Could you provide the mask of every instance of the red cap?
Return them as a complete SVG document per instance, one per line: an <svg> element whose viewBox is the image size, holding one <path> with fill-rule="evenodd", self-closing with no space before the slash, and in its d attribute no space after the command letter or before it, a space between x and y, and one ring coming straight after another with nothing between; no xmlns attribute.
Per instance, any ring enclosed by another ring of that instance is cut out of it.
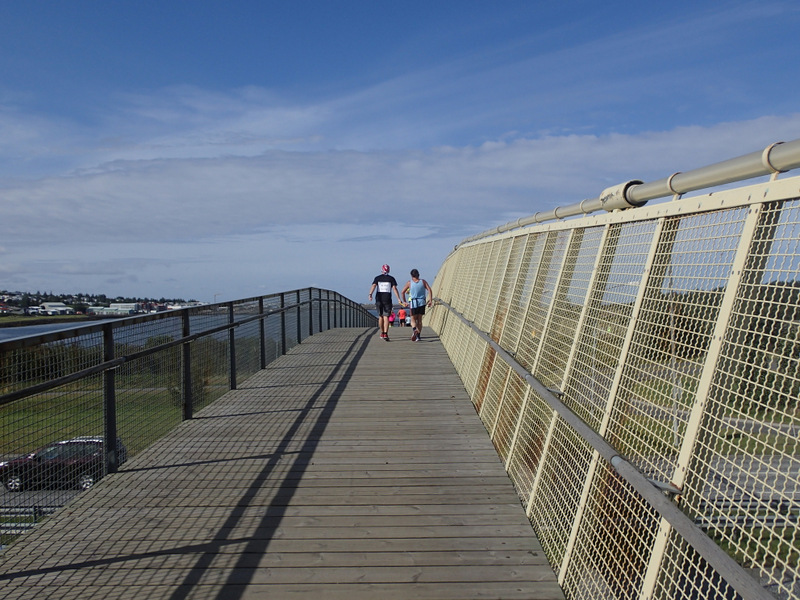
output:
<svg viewBox="0 0 800 600"><path fill-rule="evenodd" d="M388 264L384 264L383 266L382 264L382 271L385 275L385 273L389 273L390 269L389 265Z"/></svg>

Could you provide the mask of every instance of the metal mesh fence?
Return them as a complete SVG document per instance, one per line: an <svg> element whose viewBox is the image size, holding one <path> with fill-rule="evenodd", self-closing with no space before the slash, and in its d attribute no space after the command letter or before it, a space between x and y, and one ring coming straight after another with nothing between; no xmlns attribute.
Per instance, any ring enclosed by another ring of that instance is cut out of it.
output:
<svg viewBox="0 0 800 600"><path fill-rule="evenodd" d="M0 355L0 393L7 394L40 383L49 381L98 364L103 361L102 342L102 332L98 329L90 333L78 333L66 341L50 341L49 338L41 343L10 349Z"/></svg>
<svg viewBox="0 0 800 600"><path fill-rule="evenodd" d="M336 325L366 326L376 320L362 307L330 291L309 289L216 305L207 305L144 316L98 322L87 326L0 343L0 499L0 549L56 509L149 446L182 421L208 405L311 334ZM105 444L114 436L116 444Z"/></svg>
<svg viewBox="0 0 800 600"><path fill-rule="evenodd" d="M439 334L507 468L554 570L568 598L800 598L800 411L800 201L797 197L799 178L786 178L631 210L523 228L461 244L446 260L432 286L440 302L426 318ZM578 418L593 434L582 433L561 418L567 414ZM609 449L634 472L633 476L613 462L601 447ZM670 511L653 498L666 496L679 511Z"/></svg>

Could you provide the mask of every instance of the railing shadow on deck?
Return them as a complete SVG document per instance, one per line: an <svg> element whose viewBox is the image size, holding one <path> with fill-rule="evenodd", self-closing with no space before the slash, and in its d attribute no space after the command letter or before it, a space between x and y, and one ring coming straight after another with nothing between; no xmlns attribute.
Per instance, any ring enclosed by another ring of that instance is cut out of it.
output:
<svg viewBox="0 0 800 600"><path fill-rule="evenodd" d="M148 558L171 556L177 554L198 555L195 566L190 570L182 584L170 597L174 600L187 597L219 553L221 547L233 544L241 545L242 539L228 540L229 531L234 530L253 499L268 481L273 488L276 480L270 476L278 464L286 455L296 457L287 473L281 477L272 502L267 508L235 567L237 585L226 588L221 598L229 599L240 597L254 568L246 555L263 553L267 548L297 488L296 481L300 479L307 467L342 392L347 387L349 378L366 349L371 333L364 331L353 340L342 359L318 385L302 408L289 411L299 413L286 430L274 451L261 455L239 456L232 458L127 468L123 470L125 474L200 465L240 462L244 459L266 459L264 466L253 478L250 487L243 493L236 506L210 541L201 544L172 548L168 550L128 554L105 559L82 561L40 569L17 571L0 575L0 582L94 567L108 566ZM299 428L313 415L313 426L303 437L299 449L290 451L288 447L297 445ZM195 420L212 420L237 416L233 414L199 416ZM321 405L317 404L323 396L327 396ZM336 379L340 380L331 388Z"/></svg>
<svg viewBox="0 0 800 600"><path fill-rule="evenodd" d="M237 587L228 587L223 594L225 599L239 598L244 591L243 585L249 583L255 570L247 554L263 554L267 549L291 499L297 490L296 480L300 479L307 467L310 459L303 460L299 457L312 455L328 423L342 391L347 387L350 376L364 353L372 333L365 333L358 336L348 348L344 359L338 363L309 399L283 437L263 468L254 479L252 485L242 496L238 504L236 513L230 515L184 580L183 585L170 596L171 600L186 599L217 555L217 547L228 542L227 536L235 527L253 498L270 476L281 458L289 454L297 456L288 472L282 479L277 492L235 565ZM298 451L289 453L288 448L296 443L296 437L301 426L312 413L323 394L330 394L314 418L314 424ZM340 376L340 380L330 391L329 386Z"/></svg>

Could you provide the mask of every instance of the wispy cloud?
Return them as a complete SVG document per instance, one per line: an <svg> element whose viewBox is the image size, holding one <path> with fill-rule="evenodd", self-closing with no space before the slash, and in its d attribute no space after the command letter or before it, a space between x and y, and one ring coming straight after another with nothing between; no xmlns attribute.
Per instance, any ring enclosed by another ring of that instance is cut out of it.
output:
<svg viewBox="0 0 800 600"><path fill-rule="evenodd" d="M685 127L665 132L646 132L635 135L575 135L487 142L477 147L442 147L425 151L362 152L350 151L294 152L272 150L250 157L117 160L69 175L7 185L3 193L6 205L0 233L7 245L21 246L82 240L106 242L121 241L200 240L213 236L255 232L275 226L302 226L309 223L377 223L399 213L408 226L433 225L440 227L488 226L513 214L527 214L598 195L605 186L632 178L651 180L758 149L776 140L800 138L800 113L704 127Z"/></svg>

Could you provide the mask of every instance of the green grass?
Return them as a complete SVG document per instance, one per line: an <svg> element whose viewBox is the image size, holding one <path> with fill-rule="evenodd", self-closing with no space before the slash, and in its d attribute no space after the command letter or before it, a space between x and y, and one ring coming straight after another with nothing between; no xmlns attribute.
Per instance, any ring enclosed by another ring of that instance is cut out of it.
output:
<svg viewBox="0 0 800 600"><path fill-rule="evenodd" d="M102 390L82 390L72 393L63 391L46 393L38 395L35 402L27 402L24 407L11 405L0 411L0 429L3 433L0 443L0 454L14 454L31 451L50 442L82 435L95 435L103 433L103 415ZM182 416L180 402L176 403L168 388L118 389L117 416L117 431L132 456L152 443L180 422Z"/></svg>
<svg viewBox="0 0 800 600"><path fill-rule="evenodd" d="M748 529L744 538L733 544L719 533L709 532L710 536L735 560L747 568L758 566L769 568L781 565L797 565L800 560L800 539L794 526L776 528L756 527Z"/></svg>

